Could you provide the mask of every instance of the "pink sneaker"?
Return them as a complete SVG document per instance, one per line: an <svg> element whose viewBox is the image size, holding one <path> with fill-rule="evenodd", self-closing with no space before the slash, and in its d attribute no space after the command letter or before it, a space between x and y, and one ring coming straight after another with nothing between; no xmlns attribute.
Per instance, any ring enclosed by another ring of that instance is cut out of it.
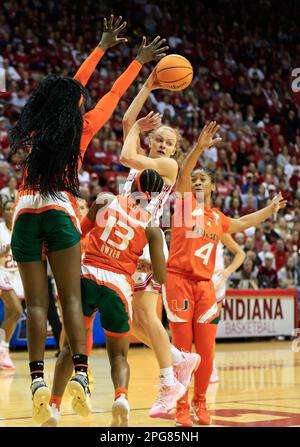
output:
<svg viewBox="0 0 300 447"><path fill-rule="evenodd" d="M210 379L210 383L215 383L219 382L218 371L217 373L217 368L214 367L212 371L212 373Z"/></svg>
<svg viewBox="0 0 300 447"><path fill-rule="evenodd" d="M174 385L170 386L162 384L159 387L159 392L156 401L152 407L149 413L149 417L154 418L166 418L165 416L176 406L176 402L185 394L186 389L180 382L176 381Z"/></svg>
<svg viewBox="0 0 300 447"><path fill-rule="evenodd" d="M201 360L201 358L199 354L193 353L188 353L182 352L183 357L184 356L185 360L184 362L178 363L173 365L175 375L178 381L186 388L188 387L191 381L193 373L197 370L200 364Z"/></svg>
<svg viewBox="0 0 300 447"><path fill-rule="evenodd" d="M9 353L8 349L2 348L0 350L0 370L15 369L15 367L9 355Z"/></svg>

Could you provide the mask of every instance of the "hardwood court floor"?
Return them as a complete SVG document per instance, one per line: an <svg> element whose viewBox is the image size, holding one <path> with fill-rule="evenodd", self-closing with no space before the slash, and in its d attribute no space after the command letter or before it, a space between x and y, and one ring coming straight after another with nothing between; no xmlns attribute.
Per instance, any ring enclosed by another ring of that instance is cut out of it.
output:
<svg viewBox="0 0 300 447"><path fill-rule="evenodd" d="M293 352L291 341L263 341L252 343L221 343L217 344L216 357L220 382L210 386L208 393L208 404L213 416L213 426L233 427L266 426L300 426L300 352ZM175 422L147 418L148 411L155 398L157 389L155 387L158 381L158 368L152 352L148 348L135 346L130 350L129 359L131 366L130 402L131 408L130 426L147 427L172 427ZM27 352L11 353L16 366L15 374L0 372L0 427L23 427L36 426L31 417L31 398L29 388L29 384ZM93 412L89 418L81 418L72 411L70 397L66 395L62 405L62 415L59 426L95 426L102 427L110 425L110 412L113 396L113 389L110 378L110 371L105 349L97 348L93 352L90 362L94 378L93 395ZM51 385L55 360L53 351L46 351L46 381Z"/></svg>

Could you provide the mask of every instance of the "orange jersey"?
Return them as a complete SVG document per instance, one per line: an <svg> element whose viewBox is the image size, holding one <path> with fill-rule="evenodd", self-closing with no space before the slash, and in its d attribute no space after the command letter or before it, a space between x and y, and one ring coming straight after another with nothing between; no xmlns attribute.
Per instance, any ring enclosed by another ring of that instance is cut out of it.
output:
<svg viewBox="0 0 300 447"><path fill-rule="evenodd" d="M136 269L139 258L142 254L144 248L148 241L146 235L145 229L151 218L151 214L137 205L129 198L122 196L116 196L109 206L100 212L97 216L95 227L90 231L89 236L88 244L85 251L84 264L127 275L131 277Z"/></svg>
<svg viewBox="0 0 300 447"><path fill-rule="evenodd" d="M210 280L214 272L217 246L222 234L228 230L230 223L230 219L221 212L215 208L207 209L202 206L197 208L195 197L194 199L193 195L189 205L187 205L187 199L176 199L174 216L172 222L172 231L169 256L167 267L168 271L182 274L200 280ZM185 216L186 212L189 206L189 220Z"/></svg>

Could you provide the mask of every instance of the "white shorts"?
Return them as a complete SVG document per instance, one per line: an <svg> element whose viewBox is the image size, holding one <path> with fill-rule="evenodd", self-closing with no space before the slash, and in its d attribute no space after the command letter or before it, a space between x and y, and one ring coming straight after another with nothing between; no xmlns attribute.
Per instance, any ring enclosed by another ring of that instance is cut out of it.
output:
<svg viewBox="0 0 300 447"><path fill-rule="evenodd" d="M215 288L216 297L217 301L217 303L221 303L224 299L225 301L226 291L226 284L223 284L222 287L217 288L217 289ZM212 280L214 284L215 285L217 281L217 273L219 272L215 272L212 278Z"/></svg>
<svg viewBox="0 0 300 447"><path fill-rule="evenodd" d="M7 291L14 290L16 294L19 299L24 299L25 296L23 286L20 275L18 270L14 271L10 271L5 269L0 269L0 290L3 291Z"/></svg>
<svg viewBox="0 0 300 447"><path fill-rule="evenodd" d="M136 271L132 277L135 284L134 290L135 292L140 291L147 291L152 292L161 293L161 285L155 282L152 276L152 273L147 273ZM140 259L148 261L151 265L151 261L148 243L144 248L143 253ZM166 262L167 261L169 252L168 248L163 231L161 230L163 238L163 249Z"/></svg>

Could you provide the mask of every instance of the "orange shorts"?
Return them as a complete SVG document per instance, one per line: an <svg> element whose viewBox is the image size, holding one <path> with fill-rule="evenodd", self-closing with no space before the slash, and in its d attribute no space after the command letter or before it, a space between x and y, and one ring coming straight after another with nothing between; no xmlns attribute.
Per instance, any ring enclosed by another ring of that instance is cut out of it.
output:
<svg viewBox="0 0 300 447"><path fill-rule="evenodd" d="M218 310L214 286L212 280L195 280L173 272L168 272L163 295L164 303L168 318L170 322L179 323L191 322L206 323L218 323Z"/></svg>

